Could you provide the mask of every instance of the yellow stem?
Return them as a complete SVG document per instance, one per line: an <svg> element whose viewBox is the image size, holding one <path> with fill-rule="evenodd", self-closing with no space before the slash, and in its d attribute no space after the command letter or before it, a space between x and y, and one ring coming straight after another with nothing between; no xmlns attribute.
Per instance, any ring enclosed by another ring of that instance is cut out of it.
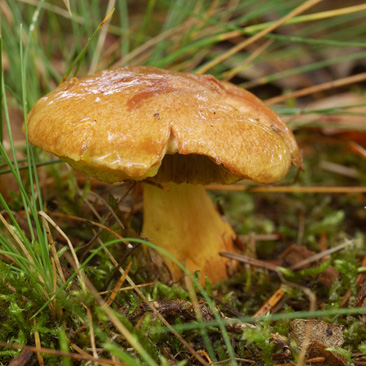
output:
<svg viewBox="0 0 366 366"><path fill-rule="evenodd" d="M234 244L235 233L229 223L223 219L208 196L203 186L190 184L178 184L171 183L163 185L169 190L165 190L149 184L144 184L144 217L143 236L148 238L155 244L166 250L179 261L193 274L197 269L201 271L200 281L204 282L206 276L213 282L227 278L230 271L228 267L231 263L228 259L218 255L222 251L235 251ZM173 280L178 280L183 276L182 272L171 260L163 258L169 269Z"/></svg>

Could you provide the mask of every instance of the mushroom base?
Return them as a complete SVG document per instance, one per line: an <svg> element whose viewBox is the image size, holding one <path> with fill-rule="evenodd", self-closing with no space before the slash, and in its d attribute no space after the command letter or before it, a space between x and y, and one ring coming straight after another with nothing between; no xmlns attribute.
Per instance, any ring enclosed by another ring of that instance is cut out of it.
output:
<svg viewBox="0 0 366 366"><path fill-rule="evenodd" d="M168 191L158 188L150 184L144 184L144 222L142 235L155 244L167 251L180 262L192 273L198 270L200 271L200 282L204 283L206 275L214 283L222 279L226 279L235 266L232 261L219 255L220 251L235 251L234 242L236 235L229 223L223 220L205 191L204 187L200 185L167 183L163 185L170 190ZM176 281L182 278L183 274L182 270L168 258L163 259L170 271L172 279Z"/></svg>

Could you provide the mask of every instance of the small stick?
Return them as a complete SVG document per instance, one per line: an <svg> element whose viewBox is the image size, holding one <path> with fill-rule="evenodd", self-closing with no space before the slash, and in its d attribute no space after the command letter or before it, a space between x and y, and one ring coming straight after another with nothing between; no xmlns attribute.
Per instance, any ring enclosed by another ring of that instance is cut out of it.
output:
<svg viewBox="0 0 366 366"><path fill-rule="evenodd" d="M41 348L41 342L39 333L36 327L35 328L34 334L35 344L37 348ZM39 352L36 353L37 357L39 366L44 366L44 359L41 353ZM34 317L34 325L36 325L36 320ZM26 351L28 350L24 350L22 352Z"/></svg>
<svg viewBox="0 0 366 366"><path fill-rule="evenodd" d="M270 311L271 311L278 302L282 299L285 294L284 287L285 286L281 285L280 286L275 292L262 306L253 316L253 317L264 316Z"/></svg>
<svg viewBox="0 0 366 366"><path fill-rule="evenodd" d="M353 244L351 243L353 242L347 242L345 243L340 245L321 252L316 254L297 263L288 268L291 270L297 270L313 262L315 262L327 256L343 249Z"/></svg>
<svg viewBox="0 0 366 366"><path fill-rule="evenodd" d="M227 252L220 252L219 254L224 257L240 261L241 262L256 266L257 267L263 268L276 272L278 272L278 266L268 262L256 259L239 254L235 253Z"/></svg>
<svg viewBox="0 0 366 366"><path fill-rule="evenodd" d="M307 364L318 363L322 363L326 361L326 358L321 356L317 357L316 357L306 360L305 363Z"/></svg>
<svg viewBox="0 0 366 366"><path fill-rule="evenodd" d="M355 142L353 141L352 140L349 144L349 148L350 150L364 159L366 159L366 149L361 146Z"/></svg>
<svg viewBox="0 0 366 366"><path fill-rule="evenodd" d="M240 240L244 241L248 241L249 240L254 239L255 242L262 241L275 241L280 239L280 235L278 234L257 234L259 235L253 234L249 234L251 235L239 235Z"/></svg>
<svg viewBox="0 0 366 366"><path fill-rule="evenodd" d="M214 366L214 365L212 361L209 356L205 350L198 350L198 354L199 354L207 359L208 362L210 366Z"/></svg>

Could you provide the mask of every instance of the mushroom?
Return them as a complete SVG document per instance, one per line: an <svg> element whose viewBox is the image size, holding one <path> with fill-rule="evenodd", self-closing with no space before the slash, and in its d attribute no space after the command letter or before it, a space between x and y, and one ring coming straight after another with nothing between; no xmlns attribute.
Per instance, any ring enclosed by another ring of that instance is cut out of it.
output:
<svg viewBox="0 0 366 366"><path fill-rule="evenodd" d="M127 180L144 181L143 227L142 235L166 250L192 272L199 270L213 282L227 278L230 260L219 255L220 251L235 251L235 233L229 223L224 220L205 191L204 184L214 183L229 184L245 178L262 183L272 183L281 179L287 174L291 163L300 168L303 161L293 134L277 115L252 94L227 82L221 83L212 76L176 72L142 66L106 70L96 74L65 82L38 101L28 115L28 128L29 140L35 145L60 157L76 169L100 180L111 183ZM168 259L164 259L174 281L182 276L181 270Z"/></svg>

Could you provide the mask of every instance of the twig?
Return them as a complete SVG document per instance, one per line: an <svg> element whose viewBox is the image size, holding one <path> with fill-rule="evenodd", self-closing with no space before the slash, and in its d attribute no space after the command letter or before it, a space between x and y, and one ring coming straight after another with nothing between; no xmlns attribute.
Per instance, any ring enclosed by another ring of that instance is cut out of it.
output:
<svg viewBox="0 0 366 366"><path fill-rule="evenodd" d="M277 265L264 261L256 259L243 255L235 253L227 252L220 252L221 256L240 261L241 262L249 264L257 267L262 268L279 273L279 268ZM352 242L347 242L345 243L330 249L323 251L301 261L288 268L291 270L297 270L311 263L316 262L325 257L336 252L344 249L352 244ZM365 257L363 266L366 266L366 255Z"/></svg>
<svg viewBox="0 0 366 366"><path fill-rule="evenodd" d="M323 251L303 260L289 267L290 270L297 270L308 265L309 264L318 261L326 256L327 256L336 252L342 250L351 245L352 245L352 242L347 242L344 244L342 244L333 248Z"/></svg>
<svg viewBox="0 0 366 366"><path fill-rule="evenodd" d="M275 241L280 239L280 235L278 234L256 234L252 233L254 234L244 235L240 235L238 236L241 241L245 241L254 240L255 242L262 241Z"/></svg>
<svg viewBox="0 0 366 366"><path fill-rule="evenodd" d="M220 252L219 254L224 257L232 259L261 268L262 268L276 272L278 272L278 266L268 262L256 259L250 257L235 253L227 252Z"/></svg>
<svg viewBox="0 0 366 366"><path fill-rule="evenodd" d="M282 284L280 286L275 292L262 306L253 316L253 317L264 316L282 299L285 294L284 287Z"/></svg>

